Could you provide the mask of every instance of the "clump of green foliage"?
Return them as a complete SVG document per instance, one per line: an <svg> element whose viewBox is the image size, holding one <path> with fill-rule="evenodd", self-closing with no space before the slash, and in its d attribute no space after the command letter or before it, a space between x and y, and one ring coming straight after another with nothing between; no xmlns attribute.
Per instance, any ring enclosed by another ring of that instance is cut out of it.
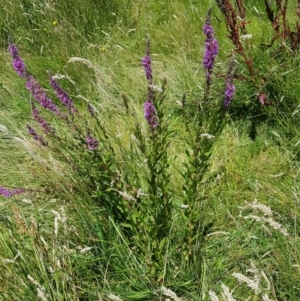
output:
<svg viewBox="0 0 300 301"><path fill-rule="evenodd" d="M89 15L84 6L42 2L12 6L4 4L9 22L3 24L3 33L13 36L9 47L19 79L12 73L9 55L5 52L4 75L0 79L6 102L1 103L1 146L6 147L0 164L6 172L0 176L1 194L12 198L3 200L0 223L1 228L0 249L2 276L1 298L17 300L152 300L217 300L221 289L226 298L279 298L295 300L299 297L297 268L300 258L297 236L299 230L297 136L295 117L298 112L298 93L289 89L286 79L295 75L298 52L291 25L286 22L286 15L292 15L294 6L283 1L246 6L242 1L226 1L216 1L217 6L199 21L199 11L210 9L202 4L197 7L190 1L176 1L159 5L155 1L133 3L129 1L103 2L106 12L93 23L80 23ZM262 22L267 29L268 22L273 23L271 29L248 40L243 38L258 30ZM21 22L28 17L30 31L19 33L13 25ZM146 34L152 43L147 42L146 54L141 62ZM236 278L243 283L231 294L228 288L236 285ZM19 275L10 282L6 280L12 275ZM293 51L285 55L287 47ZM21 16L19 9L28 13ZM199 48L205 50L199 57ZM226 30L233 46L226 37Z"/></svg>

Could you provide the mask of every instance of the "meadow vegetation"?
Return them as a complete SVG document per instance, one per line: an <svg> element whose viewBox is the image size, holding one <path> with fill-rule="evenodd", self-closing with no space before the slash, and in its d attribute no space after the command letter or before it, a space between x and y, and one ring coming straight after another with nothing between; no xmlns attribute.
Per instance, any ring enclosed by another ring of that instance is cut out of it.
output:
<svg viewBox="0 0 300 301"><path fill-rule="evenodd" d="M300 300L300 251L299 132L300 93L299 70L300 3L295 1L221 0L211 1L175 0L171 1L91 0L3 0L0 15L0 244L0 300L223 300L272 300L277 301Z"/></svg>

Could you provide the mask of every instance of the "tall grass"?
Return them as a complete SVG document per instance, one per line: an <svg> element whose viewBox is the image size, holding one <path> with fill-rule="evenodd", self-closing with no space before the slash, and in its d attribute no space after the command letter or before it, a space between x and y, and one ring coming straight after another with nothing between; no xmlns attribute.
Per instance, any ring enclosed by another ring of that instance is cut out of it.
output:
<svg viewBox="0 0 300 301"><path fill-rule="evenodd" d="M226 19L215 4L210 17L220 49L209 81L202 64L206 41L202 30L210 3L196 4L192 1L174 1L161 4L156 1L75 2L42 2L10 1L3 4L1 32L3 37L0 110L1 166L0 186L12 191L21 187L25 192L1 201L0 218L1 300L124 300L219 300L248 299L255 300L299 300L299 264L298 133L297 126L298 102L297 83L293 80L297 72L298 52L277 55L283 48L279 42L266 50L261 44L270 42L274 33L261 2L245 3L247 30L254 36L245 47L245 55L237 52L234 58L235 73L230 73L236 87L235 96L228 108L223 107L225 83L231 53L236 47L226 36ZM8 34L17 46L29 74L33 75L62 113L54 114L39 104L24 86L28 78L19 78L12 69L10 55L6 52ZM48 80L47 69L72 99L77 111L73 112L60 102ZM159 127L151 128L144 116L143 106L147 99L154 105ZM145 78L141 59L145 56L145 42L151 40L150 56L153 79ZM37 107L41 115L52 127L52 133L44 133L33 113ZM43 146L26 131L26 124L30 125L47 144ZM251 57L257 84L253 84L245 57ZM271 105L260 105L258 93L265 93ZM295 20L293 4L289 2L290 27Z"/></svg>

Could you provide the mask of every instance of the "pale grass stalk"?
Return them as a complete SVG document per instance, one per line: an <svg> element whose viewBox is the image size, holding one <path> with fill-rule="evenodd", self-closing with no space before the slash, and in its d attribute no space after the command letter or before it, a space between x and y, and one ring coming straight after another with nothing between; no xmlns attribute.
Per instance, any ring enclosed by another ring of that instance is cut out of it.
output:
<svg viewBox="0 0 300 301"><path fill-rule="evenodd" d="M21 254L19 250L18 249L17 254L13 259L9 259L1 258L3 263L7 264L8 263L15 263L16 259L21 256Z"/></svg>
<svg viewBox="0 0 300 301"><path fill-rule="evenodd" d="M255 266L254 262L251 261L251 268L246 271L254 275L252 279L240 273L235 273L231 274L240 282L244 283L256 293L254 294L260 294L262 293L262 289L258 286L260 285L262 279L266 281L267 287L263 289L265 291L269 291L271 288L271 284L264 271L260 270Z"/></svg>
<svg viewBox="0 0 300 301"><path fill-rule="evenodd" d="M132 196L128 194L128 193L124 191L120 191L116 190L125 200L132 201L136 201L136 199Z"/></svg>
<svg viewBox="0 0 300 301"><path fill-rule="evenodd" d="M257 202L257 198L251 203L247 203L243 206L239 206L240 212L239 216L244 218L245 219L250 219L254 220L258 222L262 222L264 227L264 224L267 224L274 229L279 231L279 232L285 236L289 235L288 231L279 223L274 220L272 211L270 207L263 204ZM259 211L264 215L262 216L251 214L249 214L245 216L242 215L243 211L249 209L251 209L255 211L256 214Z"/></svg>
<svg viewBox="0 0 300 301"><path fill-rule="evenodd" d="M111 293L107 296L110 300L117 301L124 301L122 299L115 295Z"/></svg>
<svg viewBox="0 0 300 301"><path fill-rule="evenodd" d="M226 301L236 301L232 295L232 290L231 293L229 289L226 285L225 286L222 282L221 285L223 292L223 299L227 298L226 299Z"/></svg>
<svg viewBox="0 0 300 301"><path fill-rule="evenodd" d="M1 124L0 125L0 132L7 133L8 133L8 131L7 127Z"/></svg>
<svg viewBox="0 0 300 301"><path fill-rule="evenodd" d="M63 224L65 224L67 220L67 216L65 214L64 208L65 207L61 206L60 211L61 211L60 213L54 210L52 210L52 212L55 216L54 221L54 231L56 237L58 234L59 225L58 222L59 221Z"/></svg>
<svg viewBox="0 0 300 301"><path fill-rule="evenodd" d="M41 299L42 301L46 301L48 300L47 298L44 290L40 288L37 288L37 297Z"/></svg>
<svg viewBox="0 0 300 301"><path fill-rule="evenodd" d="M239 209L241 210L240 213L240 217L242 212L242 211L246 209L252 209L257 212L257 210L261 211L265 216L273 216L272 210L271 210L270 206L265 205L260 203L259 204L257 200L256 197L252 203L247 202L244 206L240 206Z"/></svg>
<svg viewBox="0 0 300 301"><path fill-rule="evenodd" d="M224 231L217 231L207 234L206 238L207 237L217 235L228 235L231 233Z"/></svg>
<svg viewBox="0 0 300 301"><path fill-rule="evenodd" d="M98 301L103 301L103 299L99 292L97 293L98 299Z"/></svg>
<svg viewBox="0 0 300 301"><path fill-rule="evenodd" d="M220 301L220 300L214 291L210 290L209 292L209 296L211 300L212 301Z"/></svg>
<svg viewBox="0 0 300 301"><path fill-rule="evenodd" d="M88 247L82 248L83 247L78 247L78 249L79 249L81 254L87 253L88 252L92 249L94 249L92 247Z"/></svg>
<svg viewBox="0 0 300 301"><path fill-rule="evenodd" d="M199 137L206 137L208 139L214 139L215 137L215 136L208 133L203 133L199 135L201 136Z"/></svg>
<svg viewBox="0 0 300 301"><path fill-rule="evenodd" d="M248 215L243 218L245 219L252 219L258 222L261 222L269 224L269 226L278 231L285 236L288 236L289 234L285 228L279 223L275 221L271 218L261 217L253 215Z"/></svg>
<svg viewBox="0 0 300 301"><path fill-rule="evenodd" d="M74 98L78 98L84 100L87 104L91 106L96 115L100 113L99 112L97 108L91 103L91 101L82 95L79 94L79 95L74 96ZM101 108L102 112L104 110L104 106L102 104L98 103L97 105Z"/></svg>
<svg viewBox="0 0 300 301"><path fill-rule="evenodd" d="M23 204L24 203L33 205L32 201L24 198L25 199L22 199Z"/></svg>
<svg viewBox="0 0 300 301"><path fill-rule="evenodd" d="M46 252L49 248L48 245L44 238L41 236L40 237L40 238L42 242L44 245Z"/></svg>
<svg viewBox="0 0 300 301"><path fill-rule="evenodd" d="M140 144L138 140L134 134L132 132L130 135L131 140L137 144L137 145L141 145Z"/></svg>
<svg viewBox="0 0 300 301"><path fill-rule="evenodd" d="M259 294L261 290L260 289L259 287L260 279L251 279L240 273L235 273L235 272L231 274L241 283L243 282L244 283L250 288L257 294Z"/></svg>
<svg viewBox="0 0 300 301"><path fill-rule="evenodd" d="M44 301L48 301L47 296L44 286L40 285L32 276L28 275L27 276L28 280L37 287L37 296L40 300Z"/></svg>
<svg viewBox="0 0 300 301"><path fill-rule="evenodd" d="M172 298L172 300L177 301L183 301L183 299L179 298L176 293L171 290L172 289L167 289L166 287L162 286L161 289L161 293L165 296Z"/></svg>
<svg viewBox="0 0 300 301"><path fill-rule="evenodd" d="M273 301L275 300L268 298L270 297L266 294L265 293L262 297L263 301Z"/></svg>
<svg viewBox="0 0 300 301"><path fill-rule="evenodd" d="M74 86L76 86L75 80L74 82L68 75L58 74L54 74L56 75L52 75L52 78L56 80L65 79L66 79Z"/></svg>
<svg viewBox="0 0 300 301"><path fill-rule="evenodd" d="M103 79L100 71L90 60L78 57L71 57L68 61L67 63L74 63L78 62L83 64L87 66L88 68L92 69L95 73L97 78L100 78L103 82Z"/></svg>

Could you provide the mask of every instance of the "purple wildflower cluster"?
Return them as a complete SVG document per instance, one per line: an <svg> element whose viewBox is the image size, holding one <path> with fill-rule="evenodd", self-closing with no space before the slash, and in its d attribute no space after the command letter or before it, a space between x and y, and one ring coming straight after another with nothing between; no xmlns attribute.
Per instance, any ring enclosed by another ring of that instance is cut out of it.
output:
<svg viewBox="0 0 300 301"><path fill-rule="evenodd" d="M26 76L26 87L31 93L35 100L39 102L41 106L53 112L58 115L60 115L60 111L56 105L53 102L47 95L36 79L31 75Z"/></svg>
<svg viewBox="0 0 300 301"><path fill-rule="evenodd" d="M33 118L37 121L44 131L44 132L48 134L52 132L52 128L51 127L46 121L40 114L39 110L36 108L34 108L33 111Z"/></svg>
<svg viewBox="0 0 300 301"><path fill-rule="evenodd" d="M77 112L77 109L75 108L72 100L68 94L68 93L63 90L60 86L56 80L51 74L52 73L48 72L49 76L49 81L51 85L55 91L58 98L69 110L72 113Z"/></svg>
<svg viewBox="0 0 300 301"><path fill-rule="evenodd" d="M153 94L150 88L149 87L148 94L148 98L147 102L144 103L144 116L148 123L150 127L151 131L154 131L158 124L156 113L156 109L154 104L152 100L152 94Z"/></svg>
<svg viewBox="0 0 300 301"><path fill-rule="evenodd" d="M206 71L206 80L208 85L210 85L211 81L212 70L213 70L215 59L218 53L218 42L214 37L214 31L211 25L210 24L210 20L211 8L208 12L207 16L206 21L203 28L203 32L206 36L205 46L205 50L203 62L203 65Z"/></svg>
<svg viewBox="0 0 300 301"><path fill-rule="evenodd" d="M28 133L32 136L33 136L33 139L38 141L44 146L48 145L47 144L43 138L43 137L37 134L34 128L33 128L29 125L27 124Z"/></svg>
<svg viewBox="0 0 300 301"><path fill-rule="evenodd" d="M144 67L145 72L147 80L150 82L151 82L153 77L152 74L151 58L150 55L150 43L151 42L147 41L146 52L146 56L142 58L142 63Z"/></svg>
<svg viewBox="0 0 300 301"><path fill-rule="evenodd" d="M98 147L98 141L92 137L92 136L89 132L87 135L86 141L88 148L88 149L93 151L94 150Z"/></svg>
<svg viewBox="0 0 300 301"><path fill-rule="evenodd" d="M229 106L231 101L234 96L234 93L236 89L234 85L233 84L233 77L228 77L228 80L226 82L226 87L224 95L225 96L224 101L224 106L228 107Z"/></svg>
<svg viewBox="0 0 300 301"><path fill-rule="evenodd" d="M24 77L24 79L27 75L27 72L26 67L23 61L20 56L19 56L17 47L9 41L9 45L8 50L11 54L13 59L13 67L14 69L20 77Z"/></svg>
<svg viewBox="0 0 300 301"><path fill-rule="evenodd" d="M236 69L233 68L234 63L234 59L232 59L229 65L229 66L226 77L225 78L225 86L226 84L224 95L224 106L227 107L231 104L230 103L234 96L234 93L236 89L234 85L233 86L234 76L236 72Z"/></svg>
<svg viewBox="0 0 300 301"><path fill-rule="evenodd" d="M158 120L156 113L156 109L154 103L153 104L154 93L150 85L151 85L152 81L152 70L150 52L150 42L148 39L146 47L146 56L142 58L142 63L144 67L145 73L147 79L149 84L148 89L148 98L146 102L144 104L144 116L148 123L152 132L153 132L158 125Z"/></svg>
<svg viewBox="0 0 300 301"><path fill-rule="evenodd" d="M9 190L5 188L0 186L0 195L1 195L6 198L11 197L15 195L20 194L26 191L23 189L17 189Z"/></svg>

